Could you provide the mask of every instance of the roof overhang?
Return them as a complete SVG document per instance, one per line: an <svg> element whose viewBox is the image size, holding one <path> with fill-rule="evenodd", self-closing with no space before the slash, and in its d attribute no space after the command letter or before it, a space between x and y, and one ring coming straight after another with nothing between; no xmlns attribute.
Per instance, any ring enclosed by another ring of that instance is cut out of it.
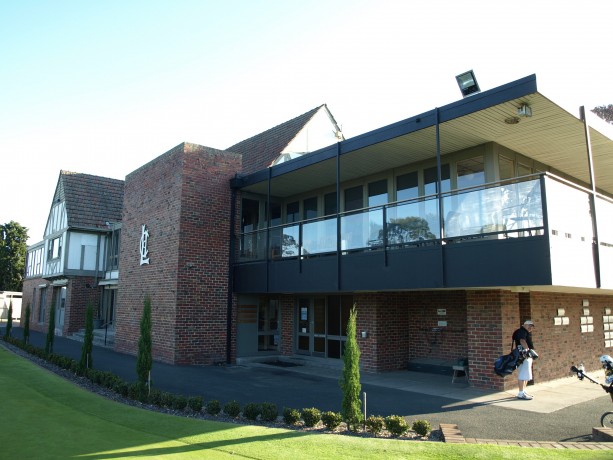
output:
<svg viewBox="0 0 613 460"><path fill-rule="evenodd" d="M436 130L438 121L441 156L490 142L496 143L549 166L584 183L589 184L588 155L583 121L568 112L538 92L535 74L524 78L358 136L287 162L233 180L232 185L244 191L267 195L269 176L271 180L271 195L278 197L285 197L328 186L336 182L336 164L338 155L341 182L346 181L437 157ZM590 126L590 133L596 186L602 192L613 195L613 140ZM518 108L525 104L532 108L532 116L523 118L516 124L508 124L505 120L518 115Z"/></svg>

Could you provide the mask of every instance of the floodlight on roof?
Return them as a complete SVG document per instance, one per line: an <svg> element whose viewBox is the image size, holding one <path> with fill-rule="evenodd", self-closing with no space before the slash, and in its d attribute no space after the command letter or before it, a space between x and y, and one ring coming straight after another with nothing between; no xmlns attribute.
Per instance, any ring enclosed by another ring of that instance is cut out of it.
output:
<svg viewBox="0 0 613 460"><path fill-rule="evenodd" d="M463 96L464 97L474 94L479 93L480 89L475 76L473 70L471 70L456 76L456 79Z"/></svg>

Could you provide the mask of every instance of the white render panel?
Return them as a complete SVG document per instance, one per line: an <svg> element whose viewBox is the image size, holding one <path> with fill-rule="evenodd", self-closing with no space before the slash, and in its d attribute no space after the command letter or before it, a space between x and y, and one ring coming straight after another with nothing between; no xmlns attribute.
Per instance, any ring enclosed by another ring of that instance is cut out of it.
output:
<svg viewBox="0 0 613 460"><path fill-rule="evenodd" d="M296 153L301 154L314 151L337 143L339 139L336 136L336 127L332 122L325 108L323 106L303 128L281 153Z"/></svg>
<svg viewBox="0 0 613 460"><path fill-rule="evenodd" d="M67 228L67 217L65 203L64 201L53 205L50 212L49 217L46 228L45 235L46 236L52 235Z"/></svg>

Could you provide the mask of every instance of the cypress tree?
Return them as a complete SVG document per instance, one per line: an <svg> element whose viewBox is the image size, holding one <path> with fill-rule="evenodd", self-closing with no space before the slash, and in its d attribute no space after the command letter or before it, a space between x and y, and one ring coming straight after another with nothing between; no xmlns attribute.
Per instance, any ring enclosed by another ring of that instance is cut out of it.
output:
<svg viewBox="0 0 613 460"><path fill-rule="evenodd" d="M93 367L92 361L93 341L93 306L90 304L88 304L86 312L86 323L84 339L79 367L82 373L89 368Z"/></svg>
<svg viewBox="0 0 613 460"><path fill-rule="evenodd" d="M359 365L360 353L356 335L356 320L357 316L356 305L354 304L351 310L347 327L347 338L343 360L344 363L343 372L339 383L343 393L342 408L341 412L343 419L347 424L348 429L354 431L357 429L362 419L360 393L361 390Z"/></svg>
<svg viewBox="0 0 613 460"><path fill-rule="evenodd" d="M23 340L25 344L29 344L29 340L30 332L29 327L31 312L30 303L28 303L26 307L25 314L25 318L23 334Z"/></svg>
<svg viewBox="0 0 613 460"><path fill-rule="evenodd" d="M6 327L5 332L5 338L6 338L10 337L11 333L12 325L12 316L13 312L12 305L12 299L9 304L8 315Z"/></svg>
<svg viewBox="0 0 613 460"><path fill-rule="evenodd" d="M152 351L151 322L151 300L149 296L147 296L144 301L144 306L143 313L140 324L140 335L138 345L138 351L136 367L137 372L138 382L144 385L148 385L150 373L152 366Z"/></svg>
<svg viewBox="0 0 613 460"><path fill-rule="evenodd" d="M53 353L53 346L55 330L55 302L53 301L51 305L49 316L49 321L47 334L46 339L45 352L48 354Z"/></svg>

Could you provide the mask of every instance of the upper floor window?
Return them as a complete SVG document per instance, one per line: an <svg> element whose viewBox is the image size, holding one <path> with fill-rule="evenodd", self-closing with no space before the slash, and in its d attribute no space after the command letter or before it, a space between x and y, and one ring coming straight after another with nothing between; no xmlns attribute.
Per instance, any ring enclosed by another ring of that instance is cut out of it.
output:
<svg viewBox="0 0 613 460"><path fill-rule="evenodd" d="M345 211L355 210L364 208L363 201L363 188L362 185L350 188L344 190L345 206Z"/></svg>
<svg viewBox="0 0 613 460"><path fill-rule="evenodd" d="M418 173L419 172L416 171L398 176L397 175L396 182L396 201L402 201L417 198L419 194Z"/></svg>
<svg viewBox="0 0 613 460"><path fill-rule="evenodd" d="M460 189L480 185L485 183L485 175L484 160L483 156L475 157L458 161L456 165L457 171L457 188Z"/></svg>
<svg viewBox="0 0 613 460"><path fill-rule="evenodd" d="M424 196L433 195L438 192L437 187L437 166L424 169L423 173L424 177ZM451 190L450 169L449 164L442 164L441 167L441 192L443 193Z"/></svg>
<svg viewBox="0 0 613 460"><path fill-rule="evenodd" d="M120 244L120 229L117 229L112 232L110 237L108 246L107 263L107 270L114 270L118 269L118 265Z"/></svg>
<svg viewBox="0 0 613 460"><path fill-rule="evenodd" d="M48 259L56 259L61 257L62 241L61 237L58 237L53 239L49 242L48 253Z"/></svg>
<svg viewBox="0 0 613 460"><path fill-rule="evenodd" d="M368 207L384 205L388 203L388 199L387 180L383 179L378 181L372 182L368 184Z"/></svg>
<svg viewBox="0 0 613 460"><path fill-rule="evenodd" d="M316 218L318 215L317 197L311 197L303 201L303 219L306 220Z"/></svg>

